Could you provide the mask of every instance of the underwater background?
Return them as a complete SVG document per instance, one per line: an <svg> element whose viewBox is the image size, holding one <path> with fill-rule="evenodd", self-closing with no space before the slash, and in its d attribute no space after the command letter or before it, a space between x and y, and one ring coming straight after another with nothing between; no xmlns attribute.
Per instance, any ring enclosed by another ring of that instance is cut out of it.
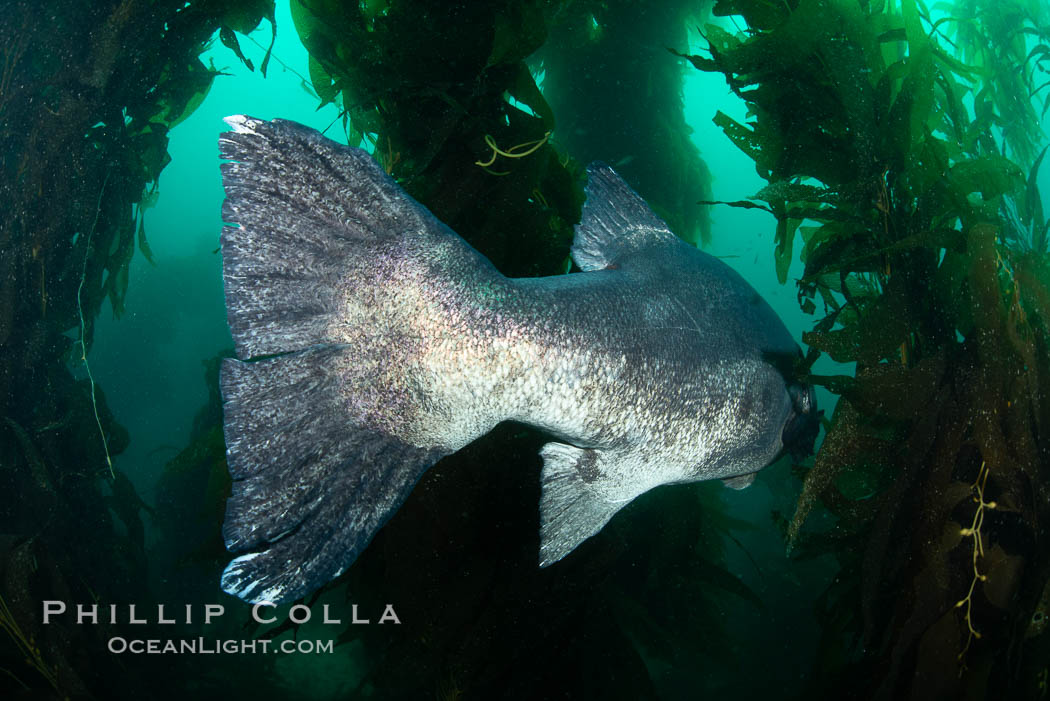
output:
<svg viewBox="0 0 1050 701"><path fill-rule="evenodd" d="M1045 698L1050 673L1050 219L1047 111L1050 101L1050 3L1042 1L713 0L511 0L452 3L421 0L97 0L80 2L10 0L0 23L0 667L0 695L15 698L650 698ZM768 300L807 354L795 370L816 385L825 418L817 455L797 464L785 456L740 492L715 483L661 487L638 499L562 562L537 568L540 431L508 423L433 467L351 570L305 601L313 615L300 625L281 606L271 624L257 624L248 605L221 592L223 509L229 489L217 378L219 359L233 354L221 289L219 136L223 116L239 114L301 121L342 142L366 147L406 190L511 277L563 274L583 199L584 167L595 159L612 164L679 236L731 264ZM140 654L111 651L113 639L305 640L289 654ZM119 607L118 621L78 624L71 613L44 624L44 601ZM223 604L224 615L205 624L204 605ZM158 623L157 604L177 613L175 624ZM388 603L401 623L376 623ZM149 621L130 624L129 603Z"/></svg>

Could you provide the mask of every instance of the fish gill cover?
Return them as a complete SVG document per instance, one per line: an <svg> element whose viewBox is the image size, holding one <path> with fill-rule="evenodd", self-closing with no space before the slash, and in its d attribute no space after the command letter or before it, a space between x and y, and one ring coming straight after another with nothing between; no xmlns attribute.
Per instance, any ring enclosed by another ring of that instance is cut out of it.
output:
<svg viewBox="0 0 1050 701"><path fill-rule="evenodd" d="M768 209L776 219L774 255L782 282L795 255L801 256L800 304L816 317L801 375L841 396L819 454L805 467L795 515L779 519L793 559L757 565L790 577L815 557L836 562L816 583L820 643L814 653L779 623L798 602L748 587L729 564L744 525L728 516L717 492L705 487L662 490L633 505L555 573L535 569L540 434L509 424L436 467L354 567L316 598L342 610L395 601L404 626L342 627L325 695L332 698L504 697L677 698L699 694L760 696L1041 698L1050 672L1048 519L1050 462L1048 225L1036 183L1043 157L1050 33L1046 3L1018 0L925 4L850 0L718 1L713 13L730 20L700 25L709 50L691 54L681 37L691 4L518 0L502 3L291 1L295 28L311 55L310 77L321 102L339 105L345 134L373 143L377 160L414 196L511 276L562 273L583 197L577 156L617 162L682 238L702 237L704 214L687 211L688 198L712 199L680 113L680 67L666 46L686 54L696 68L722 74L749 107L743 123L720 113L715 119L769 185L735 206ZM0 28L0 457L0 525L0 683L12 691L78 698L268 697L295 678L289 666L251 656L121 658L106 651L106 640L128 627L40 624L40 601L48 599L103 603L212 602L225 555L219 529L228 488L215 362L207 372L212 395L198 415L191 440L165 470L154 517L114 462L129 440L87 369L95 319L107 298L116 313L123 307L134 250L151 257L141 211L168 159L167 132L200 103L219 71L198 58L213 36L248 65L241 39L265 18L277 33L273 1L62 1L10 3ZM283 636L311 630L291 623L260 628L232 609L222 627L180 626L180 634ZM819 354L856 364L856 371L822 378L809 370ZM597 84L624 97L589 114ZM770 622L763 638L742 638L747 615ZM604 118L640 125L625 139L607 124L585 133ZM628 73L619 60L651 59L650 70ZM267 51L249 67L273 70ZM768 674L753 674L757 654Z"/></svg>

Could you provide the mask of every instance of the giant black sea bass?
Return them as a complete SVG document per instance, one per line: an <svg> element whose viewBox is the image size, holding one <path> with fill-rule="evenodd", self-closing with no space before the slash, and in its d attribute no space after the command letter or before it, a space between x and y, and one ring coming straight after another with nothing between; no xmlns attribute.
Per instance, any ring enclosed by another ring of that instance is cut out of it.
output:
<svg viewBox="0 0 1050 701"><path fill-rule="evenodd" d="M220 140L225 191L222 242L226 304L238 359L224 362L221 375L229 469L234 482L223 529L227 549L238 554L222 576L222 589L249 602L286 602L301 597L342 573L361 553L430 466L509 419L530 424L554 437L542 449L539 565L552 565L602 528L619 509L655 486L719 478L740 489L783 451L811 452L818 424L813 391L784 372L800 351L781 322L756 291L724 263L682 242L608 166L592 165L588 171L587 200L571 251L582 272L544 278L510 279L401 189L363 150L342 146L295 122L233 116Z"/></svg>

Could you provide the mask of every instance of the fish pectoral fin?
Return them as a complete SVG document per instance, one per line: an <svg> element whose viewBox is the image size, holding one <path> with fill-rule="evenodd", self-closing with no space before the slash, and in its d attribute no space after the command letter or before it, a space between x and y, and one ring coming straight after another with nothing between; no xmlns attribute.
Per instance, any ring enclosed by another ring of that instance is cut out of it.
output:
<svg viewBox="0 0 1050 701"><path fill-rule="evenodd" d="M603 473L602 456L598 450L584 449L561 443L548 443L539 451L543 460L541 501L540 566L545 567L563 558L585 540L598 532L629 499L621 501L611 501L603 497L598 488Z"/></svg>
<svg viewBox="0 0 1050 701"><path fill-rule="evenodd" d="M728 488L736 490L741 490L750 486L753 482L757 473L746 474L728 478L722 480L723 484Z"/></svg>

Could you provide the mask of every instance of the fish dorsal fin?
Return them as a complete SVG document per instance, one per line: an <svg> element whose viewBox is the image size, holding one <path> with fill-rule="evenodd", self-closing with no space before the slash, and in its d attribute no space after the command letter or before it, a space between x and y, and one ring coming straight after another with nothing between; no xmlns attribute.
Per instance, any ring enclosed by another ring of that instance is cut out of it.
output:
<svg viewBox="0 0 1050 701"><path fill-rule="evenodd" d="M540 452L543 459L541 503L540 566L545 567L563 558L585 540L599 531L621 507L630 501L610 502L593 489L593 482L599 479L603 471L599 452L592 449L584 449L565 444L552 442L545 445Z"/></svg>
<svg viewBox="0 0 1050 701"><path fill-rule="evenodd" d="M654 213L640 196L608 165L596 161L588 167L588 181L581 223L576 230L571 252L574 261L585 272L613 267L627 254L676 240L664 222Z"/></svg>

